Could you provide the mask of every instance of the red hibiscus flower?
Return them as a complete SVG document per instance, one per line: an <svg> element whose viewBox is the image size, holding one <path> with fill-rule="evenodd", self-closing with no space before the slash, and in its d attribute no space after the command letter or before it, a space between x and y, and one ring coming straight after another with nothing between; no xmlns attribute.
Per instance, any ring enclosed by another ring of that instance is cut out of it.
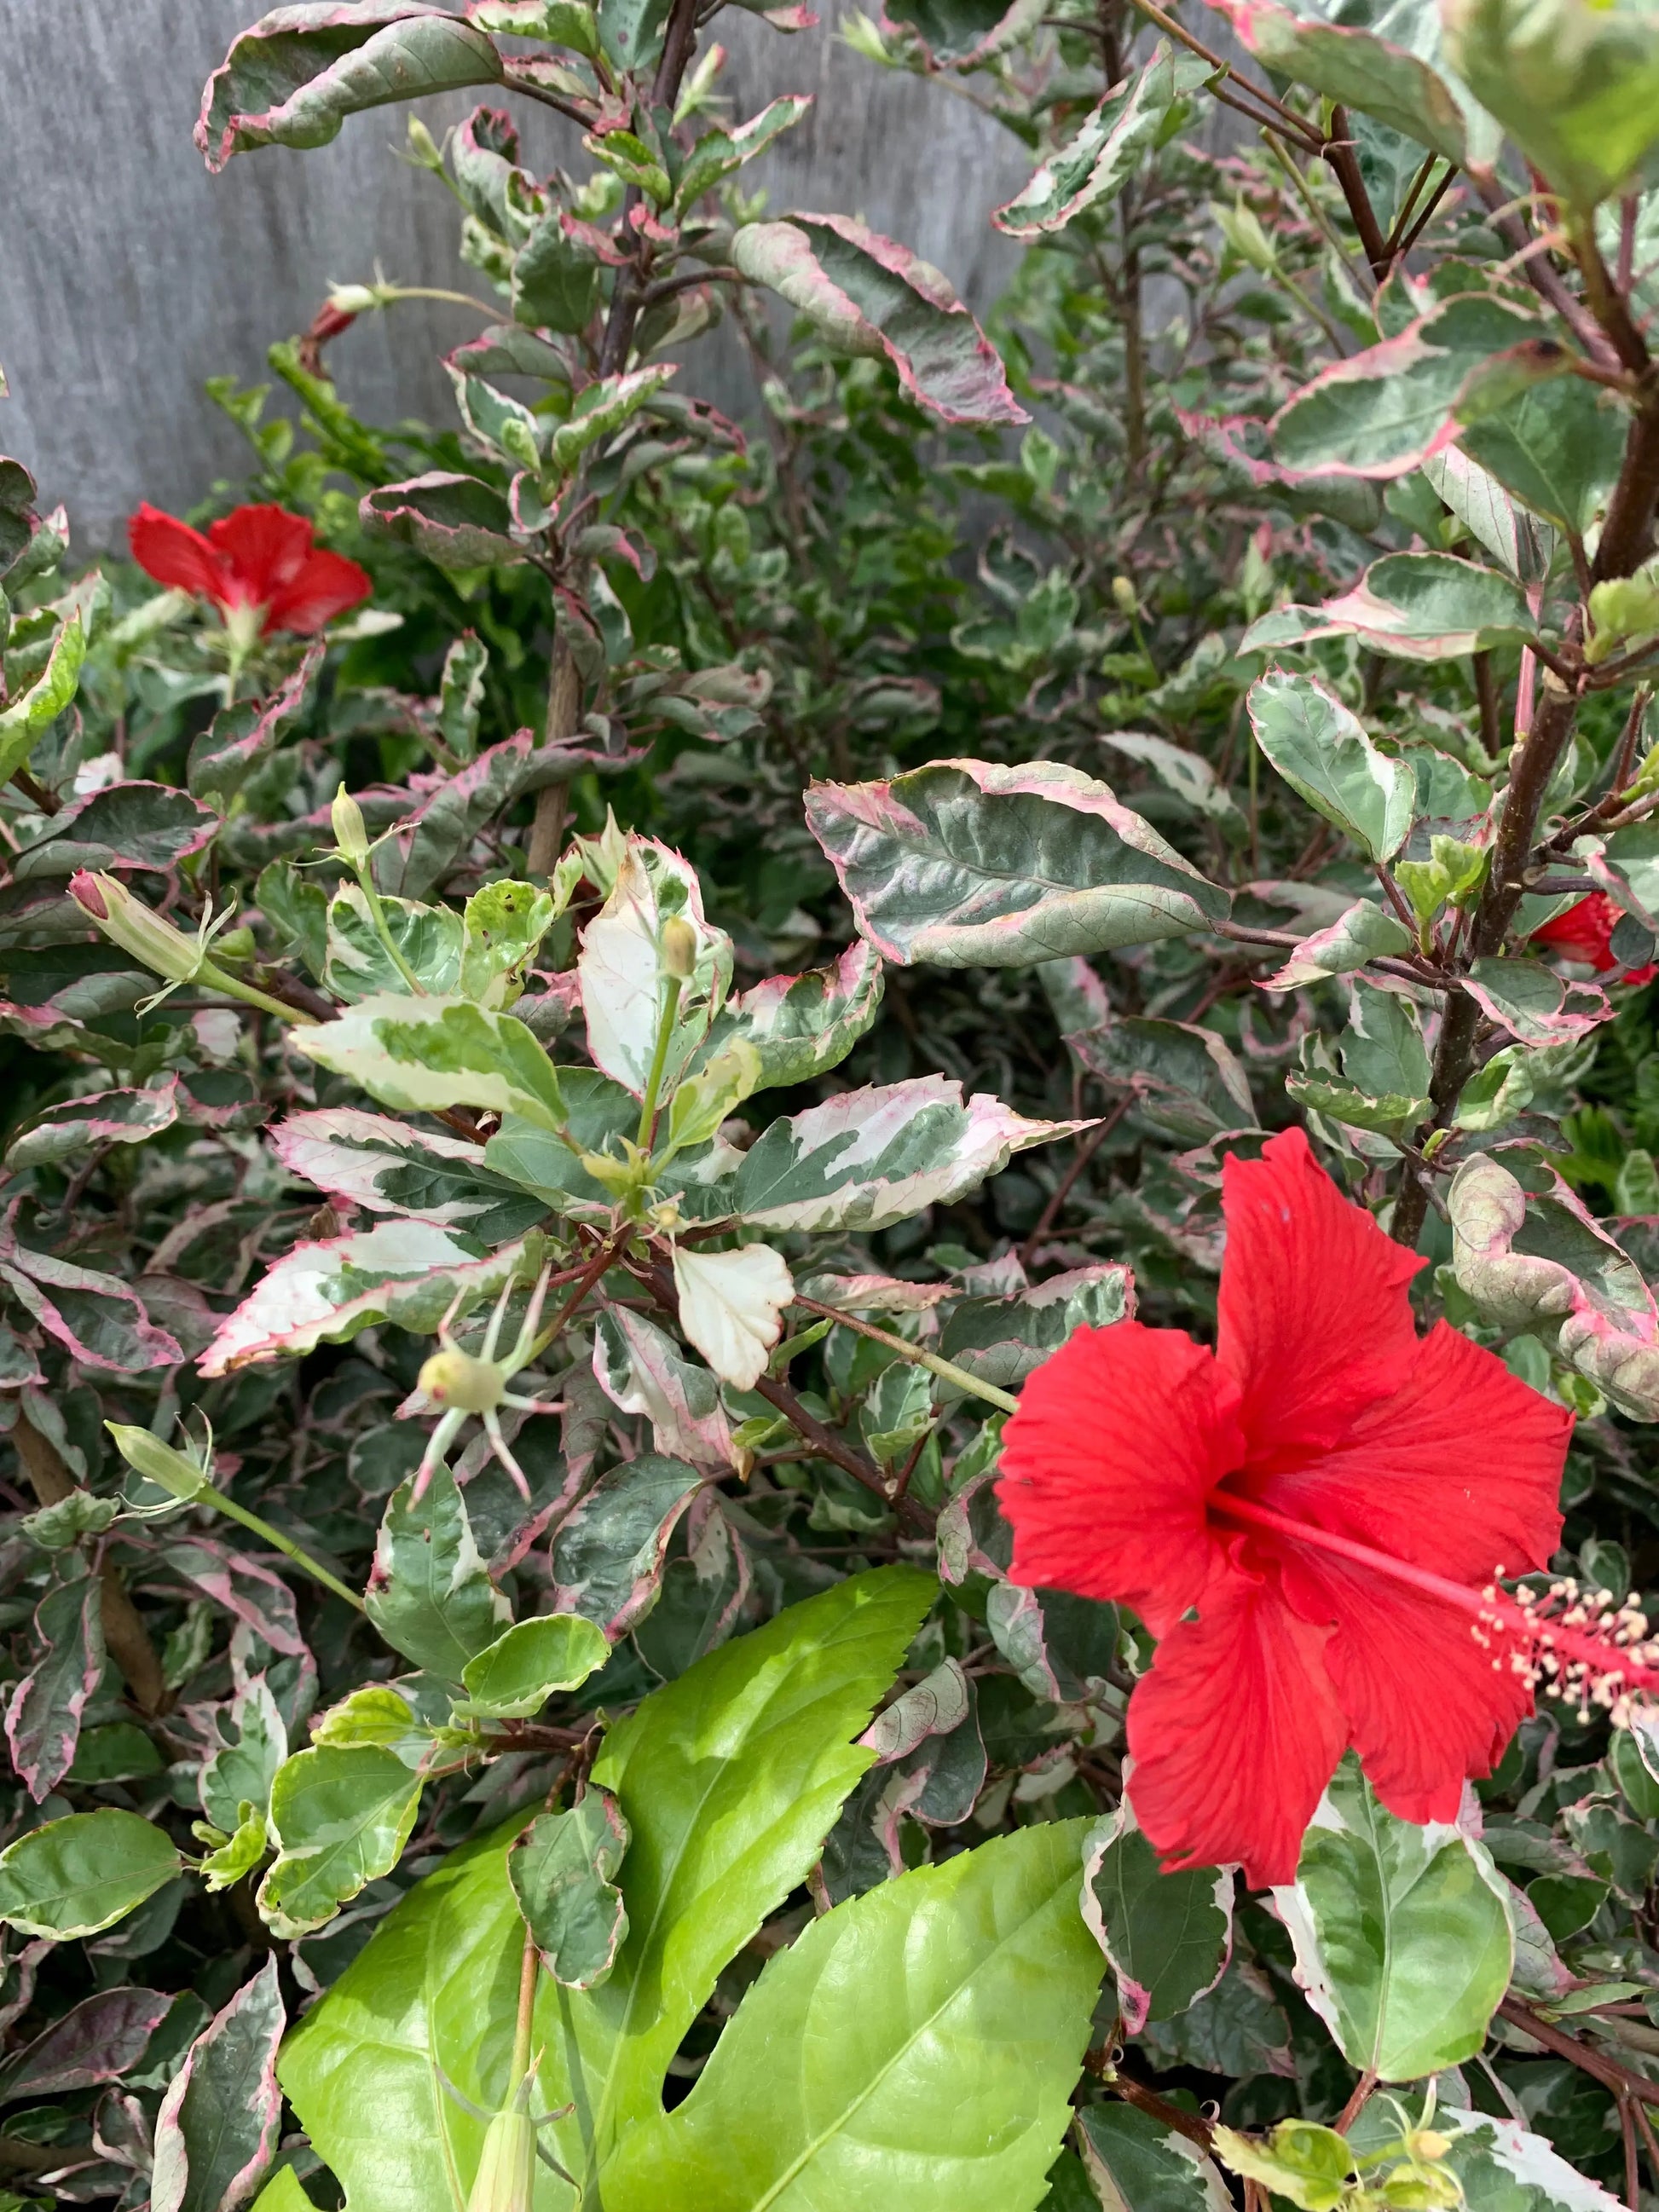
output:
<svg viewBox="0 0 1659 2212"><path fill-rule="evenodd" d="M228 623L237 616L263 635L280 629L309 635L370 593L373 580L360 566L339 555L315 547L310 522L275 505L245 505L210 526L206 534L144 503L129 521L129 541L133 558L155 581L207 598L219 608Z"/></svg>
<svg viewBox="0 0 1659 2212"><path fill-rule="evenodd" d="M1579 1628L1543 1620L1538 1601L1498 1591L1495 1576L1546 1566L1561 1528L1555 1499L1572 1418L1443 1322L1419 1338L1407 1288L1421 1265L1338 1193L1297 1129L1270 1139L1259 1163L1229 1158L1223 1171L1227 1237L1214 1352L1181 1333L1130 1322L1078 1333L1030 1379L1006 1433L998 1495L1014 1532L1013 1578L1130 1606L1159 1639L1154 1665L1133 1692L1127 1723L1135 1814L1167 1867L1242 1863L1255 1886L1293 1881L1304 1831L1339 1759L1352 1746L1384 1805L1415 1822L1455 1817L1465 1778L1491 1772L1545 1675L1572 1696L1610 1704L1659 1661L1633 1613Z"/></svg>
<svg viewBox="0 0 1659 2212"><path fill-rule="evenodd" d="M1607 893L1594 891L1533 933L1531 942L1553 947L1567 957L1602 974L1622 966L1611 947L1612 934L1620 917L1620 910ZM1621 979L1631 985L1646 984L1659 972L1659 966L1650 963L1630 972Z"/></svg>

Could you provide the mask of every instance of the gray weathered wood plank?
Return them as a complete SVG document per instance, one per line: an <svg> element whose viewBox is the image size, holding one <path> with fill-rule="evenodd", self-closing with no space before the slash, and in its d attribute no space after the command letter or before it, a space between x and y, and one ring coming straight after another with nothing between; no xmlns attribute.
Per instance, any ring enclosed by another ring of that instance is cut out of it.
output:
<svg viewBox="0 0 1659 2212"><path fill-rule="evenodd" d="M333 145L305 155L264 149L209 179L190 138L204 77L259 6L252 0L0 0L4 121L0 143L0 351L13 396L0 406L0 447L35 470L46 498L66 501L79 543L110 543L141 497L179 509L243 464L238 434L201 396L202 380L216 373L261 379L266 346L307 323L330 280L365 276L377 262L405 282L455 283L455 208L446 193L397 161L403 113L389 109L352 118ZM813 115L744 179L768 186L771 205L856 212L939 264L975 307L988 306L1013 264L1013 250L988 227L988 211L1018 188L1030 165L1012 137L962 98L867 64L836 40L833 22L849 0L827 0L823 28L787 39L733 8L714 27L732 56L724 82L740 118L784 90L816 94ZM337 343L330 361L356 404L370 417L448 419L449 395L436 356L476 326L462 310L419 306L364 322ZM541 110L521 118L532 163L586 168L574 132ZM728 405L744 401L733 351L716 344L687 359L684 381ZM468 101L422 103L434 130L466 112Z"/></svg>

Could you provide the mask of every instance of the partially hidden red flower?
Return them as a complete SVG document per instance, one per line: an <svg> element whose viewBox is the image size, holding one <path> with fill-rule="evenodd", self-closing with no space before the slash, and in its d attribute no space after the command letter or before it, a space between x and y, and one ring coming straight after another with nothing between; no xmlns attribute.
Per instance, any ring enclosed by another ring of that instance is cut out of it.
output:
<svg viewBox="0 0 1659 2212"><path fill-rule="evenodd" d="M1338 1192L1297 1129L1270 1139L1257 1163L1230 1157L1222 1175L1226 1234L1216 1349L1133 1321L1079 1333L1029 1379L1005 1436L998 1495L1014 1534L1013 1579L1130 1606L1160 1641L1128 1706L1135 1815L1167 1867L1242 1863L1254 1886L1293 1881L1304 1832L1339 1760L1352 1746L1385 1806L1412 1821L1455 1818L1465 1778L1490 1773L1533 1700L1532 1641L1492 1578L1546 1565L1560 1533L1557 1492L1572 1418L1443 1322L1419 1338L1407 1288L1421 1265Z"/></svg>
<svg viewBox="0 0 1659 2212"><path fill-rule="evenodd" d="M228 617L240 608L259 615L259 635L283 630L309 635L370 594L373 580L360 566L342 556L315 546L309 520L274 505L244 505L211 525L205 533L144 503L129 521L129 542L133 558L154 580L210 599Z"/></svg>
<svg viewBox="0 0 1659 2212"><path fill-rule="evenodd" d="M1571 960L1589 965L1598 973L1607 973L1622 965L1612 949L1611 940L1621 911L1607 894L1599 891L1589 894L1531 933L1531 942L1551 947ZM1632 985L1645 984L1659 973L1659 964L1648 963L1626 974L1621 980Z"/></svg>

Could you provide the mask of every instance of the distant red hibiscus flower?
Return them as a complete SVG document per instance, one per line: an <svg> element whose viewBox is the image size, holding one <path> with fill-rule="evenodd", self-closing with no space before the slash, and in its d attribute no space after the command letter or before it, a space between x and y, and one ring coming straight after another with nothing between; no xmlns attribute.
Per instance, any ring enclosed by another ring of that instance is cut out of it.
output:
<svg viewBox="0 0 1659 2212"><path fill-rule="evenodd" d="M1078 1333L1028 1381L1005 1438L998 1494L1014 1533L1013 1579L1129 1605L1159 1639L1155 1662L1129 1701L1130 1795L1140 1825L1168 1867L1242 1863L1257 1887L1293 1881L1304 1831L1343 1752L1354 1747L1382 1802L1413 1821L1455 1818L1465 1778L1490 1773L1547 1674L1578 1698L1651 1671L1607 1640L1632 1641L1632 1614L1583 1632L1539 1627L1536 1601L1497 1590L1495 1575L1544 1567L1559 1535L1557 1492L1572 1418L1443 1322L1419 1338L1407 1286L1424 1262L1392 1243L1321 1170L1299 1129L1270 1139L1259 1163L1229 1158L1223 1182L1227 1235L1214 1352L1180 1332L1129 1322Z"/></svg>
<svg viewBox="0 0 1659 2212"><path fill-rule="evenodd" d="M135 561L156 582L211 599L230 623L238 615L246 625L258 616L257 634L287 631L309 635L321 630L331 617L362 601L372 591L372 580L361 567L342 556L315 547L310 522L275 505L244 505L210 526L206 534L144 503L129 521L129 543Z"/></svg>
<svg viewBox="0 0 1659 2212"><path fill-rule="evenodd" d="M1601 974L1622 965L1610 947L1612 936L1621 911L1607 893L1594 891L1533 933L1531 941L1551 947L1571 960L1587 964ZM1632 970L1621 980L1632 985L1646 984L1659 972L1659 965L1650 963Z"/></svg>

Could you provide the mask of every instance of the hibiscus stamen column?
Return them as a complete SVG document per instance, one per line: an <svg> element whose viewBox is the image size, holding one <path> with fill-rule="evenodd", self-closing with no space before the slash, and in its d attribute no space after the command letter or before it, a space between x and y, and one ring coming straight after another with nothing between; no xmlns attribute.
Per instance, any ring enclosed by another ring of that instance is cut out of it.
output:
<svg viewBox="0 0 1659 2212"><path fill-rule="evenodd" d="M1511 1590L1501 1587L1502 1564L1484 1587L1462 1583L1355 1540L1223 1490L1212 1496L1210 1510L1217 1517L1364 1566L1388 1579L1441 1601L1468 1616L1474 1640L1493 1651L1493 1669L1507 1668L1527 1681L1528 1687L1578 1706L1581 1720L1600 1707L1618 1727L1628 1724L1632 1698L1659 1694L1659 1640L1650 1638L1648 1617L1637 1607L1615 1601L1611 1592L1585 1590L1572 1578L1557 1577L1540 1589L1524 1583Z"/></svg>

